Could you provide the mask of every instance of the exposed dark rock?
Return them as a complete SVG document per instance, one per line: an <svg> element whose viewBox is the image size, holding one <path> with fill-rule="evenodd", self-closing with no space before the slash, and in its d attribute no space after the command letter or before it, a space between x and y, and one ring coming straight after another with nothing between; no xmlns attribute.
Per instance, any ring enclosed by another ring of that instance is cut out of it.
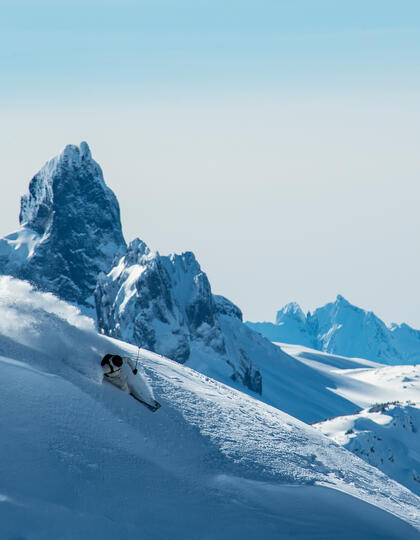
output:
<svg viewBox="0 0 420 540"><path fill-rule="evenodd" d="M109 270L116 255L123 255L126 245L122 234L118 201L112 191L105 185L101 169L93 159L87 143L81 143L80 147L68 144L60 155L46 163L30 182L28 194L22 196L19 220L22 229L14 234L24 238L32 235L27 257L21 257L22 245L19 253L14 244L13 234L1 240L1 251L7 256L0 259L0 272L31 281L38 288L49 291L70 302L93 307L92 294L95 288L99 272Z"/></svg>

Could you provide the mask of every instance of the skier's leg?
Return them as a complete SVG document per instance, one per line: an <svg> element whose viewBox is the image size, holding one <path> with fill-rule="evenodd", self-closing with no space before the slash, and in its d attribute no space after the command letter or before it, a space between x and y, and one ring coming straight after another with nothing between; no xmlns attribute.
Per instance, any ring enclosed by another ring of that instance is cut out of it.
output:
<svg viewBox="0 0 420 540"><path fill-rule="evenodd" d="M128 392L129 390L127 380L127 376L126 378L125 374L120 373L118 376L110 377L105 377L106 380L124 392Z"/></svg>
<svg viewBox="0 0 420 540"><path fill-rule="evenodd" d="M150 410L154 412L162 406L155 400L154 401L154 405L152 405L138 398L137 396L132 393L129 394L135 399L145 406Z"/></svg>
<svg viewBox="0 0 420 540"><path fill-rule="evenodd" d="M132 375L128 380L129 391L133 397L142 402L146 404L151 408L155 410L160 406L154 397L153 392L146 380L138 372L136 376Z"/></svg>

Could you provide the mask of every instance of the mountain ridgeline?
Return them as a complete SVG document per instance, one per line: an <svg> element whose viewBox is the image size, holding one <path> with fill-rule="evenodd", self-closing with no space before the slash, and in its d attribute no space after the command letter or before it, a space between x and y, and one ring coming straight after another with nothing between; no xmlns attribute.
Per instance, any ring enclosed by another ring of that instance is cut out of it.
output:
<svg viewBox="0 0 420 540"><path fill-rule="evenodd" d="M232 380L244 385L253 392L262 394L262 376L258 366L259 359L270 354L280 357L284 353L244 325L241 311L224 297L213 295L209 281L191 251L178 255L162 256L152 251L138 238L127 247L122 233L119 205L114 193L106 186L100 166L93 159L87 143L83 142L79 146L69 145L56 157L47 162L30 182L28 193L22 197L18 230L0 239L0 273L29 281L40 290L54 293L60 298L83 307L90 314L97 314L98 329L105 334L124 339L133 344L170 357L181 363L187 362L198 370L209 373L225 381Z"/></svg>
<svg viewBox="0 0 420 540"><path fill-rule="evenodd" d="M262 394L262 380L260 372L244 349L232 345L235 335L230 329L233 324L238 324L248 330L242 322L242 312L226 298L212 294L209 280L200 267L193 253L187 252L180 255L161 256L153 252L141 240L135 239L128 247L126 254L108 274L101 273L95 295L99 328L106 334L141 346L183 363L188 362L203 371L203 365L213 364L221 359L225 368L230 365L232 379L243 384L253 391Z"/></svg>
<svg viewBox="0 0 420 540"><path fill-rule="evenodd" d="M259 323L247 322L248 326L274 342L297 344L333 354L349 357L362 358L390 365L411 364L420 363L420 331L412 328L406 324L392 324L388 326L372 312L366 311L353 305L339 294L335 301L317 309L312 313L305 315L299 305L295 303L290 303L277 312L276 323L263 322Z"/></svg>

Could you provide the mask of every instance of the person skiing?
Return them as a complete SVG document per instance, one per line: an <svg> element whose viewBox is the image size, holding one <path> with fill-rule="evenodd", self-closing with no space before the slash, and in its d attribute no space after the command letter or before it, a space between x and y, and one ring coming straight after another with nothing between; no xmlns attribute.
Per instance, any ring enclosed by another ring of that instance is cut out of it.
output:
<svg viewBox="0 0 420 540"><path fill-rule="evenodd" d="M130 357L121 357L120 355L106 354L103 358L101 362L104 378L109 382L121 390L129 393L133 397L151 410L155 411L161 406L154 398L152 390L144 379L139 374L136 366ZM132 377L137 375L137 377Z"/></svg>

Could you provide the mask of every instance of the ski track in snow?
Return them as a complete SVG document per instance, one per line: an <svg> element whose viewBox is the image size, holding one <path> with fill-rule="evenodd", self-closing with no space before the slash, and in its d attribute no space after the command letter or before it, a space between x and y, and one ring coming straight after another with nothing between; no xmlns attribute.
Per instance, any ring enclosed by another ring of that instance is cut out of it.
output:
<svg viewBox="0 0 420 540"><path fill-rule="evenodd" d="M4 405L0 410L0 430L3 435L0 450L0 530L5 538L138 538L155 539L280 538L372 538L373 531L381 538L416 538L420 536L408 523L420 529L420 498L297 419L175 362L143 350L140 356L140 365L163 407L153 414L110 384L103 384L99 361L107 351L136 357L137 348L95 333L89 320L76 314L72 307L11 278L0 278L0 392Z"/></svg>

